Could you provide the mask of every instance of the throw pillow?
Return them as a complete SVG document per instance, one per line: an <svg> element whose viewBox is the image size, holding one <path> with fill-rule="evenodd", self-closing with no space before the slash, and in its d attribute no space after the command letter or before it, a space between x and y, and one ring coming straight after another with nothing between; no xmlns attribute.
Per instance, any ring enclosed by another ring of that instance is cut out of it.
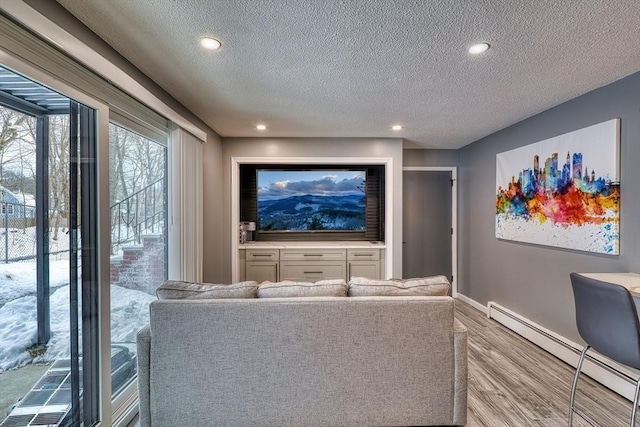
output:
<svg viewBox="0 0 640 427"><path fill-rule="evenodd" d="M256 298L258 284L254 281L248 281L230 284L193 283L181 281L167 280L156 291L157 299L215 299L238 298L244 299L249 298Z"/></svg>
<svg viewBox="0 0 640 427"><path fill-rule="evenodd" d="M404 279L378 280L374 280L361 277L350 277L348 295L350 296L445 296L449 295L451 286L448 280L445 276L433 276L431 277Z"/></svg>
<svg viewBox="0 0 640 427"><path fill-rule="evenodd" d="M316 282L295 282L291 281L271 282L262 282L258 288L258 298L291 297L345 297L347 294L347 283L340 278L335 280L323 280Z"/></svg>

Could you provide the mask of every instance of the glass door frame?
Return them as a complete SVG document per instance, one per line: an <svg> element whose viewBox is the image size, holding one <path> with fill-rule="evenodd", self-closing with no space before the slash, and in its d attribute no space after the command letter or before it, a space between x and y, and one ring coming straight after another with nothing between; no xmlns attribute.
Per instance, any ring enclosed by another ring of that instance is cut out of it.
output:
<svg viewBox="0 0 640 427"><path fill-rule="evenodd" d="M149 131L149 129L134 122L129 122L121 115L116 113L110 115L109 121L109 125L118 127L128 132L136 134L152 143L162 147L165 151L164 174L163 183L165 195L164 200L164 225L165 231L163 240L165 248L164 259L165 271L169 271L169 231L169 203L170 197L169 183L170 139L168 135L164 138L160 134ZM129 382L116 396L112 396L113 420L126 419L127 413L134 409L137 414L138 389L137 388L137 373L135 379Z"/></svg>
<svg viewBox="0 0 640 427"><path fill-rule="evenodd" d="M71 84L63 80L63 76L55 76L0 47L0 62L12 69L59 92L64 95L89 107L96 111L96 127L97 145L96 149L97 187L97 221L98 225L96 249L98 260L98 276L100 285L97 304L99 308L98 323L99 357L99 376L96 380L99 384L98 396L99 414L100 421L97 426L112 426L113 414L118 408L112 404L111 395L111 362L110 302L109 275L110 271L109 242L110 237L109 198L109 105L77 89ZM134 393L136 388L132 387L127 392Z"/></svg>

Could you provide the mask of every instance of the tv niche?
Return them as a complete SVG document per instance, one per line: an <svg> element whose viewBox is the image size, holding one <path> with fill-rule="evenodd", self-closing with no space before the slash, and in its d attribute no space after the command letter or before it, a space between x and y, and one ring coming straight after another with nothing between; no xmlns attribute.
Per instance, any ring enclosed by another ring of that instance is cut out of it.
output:
<svg viewBox="0 0 640 427"><path fill-rule="evenodd" d="M242 221L251 221L256 223L255 240L299 240L303 241L324 240L384 240L384 165L306 165L302 166L262 165L240 165L240 212Z"/></svg>

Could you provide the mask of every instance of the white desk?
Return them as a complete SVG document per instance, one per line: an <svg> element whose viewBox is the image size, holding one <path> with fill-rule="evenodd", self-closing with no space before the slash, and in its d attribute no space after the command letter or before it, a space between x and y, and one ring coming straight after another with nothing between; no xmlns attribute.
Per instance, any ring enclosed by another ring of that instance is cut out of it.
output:
<svg viewBox="0 0 640 427"><path fill-rule="evenodd" d="M636 273L579 273L580 275L597 280L616 284L627 288L632 295L637 298L640 298L640 274Z"/></svg>

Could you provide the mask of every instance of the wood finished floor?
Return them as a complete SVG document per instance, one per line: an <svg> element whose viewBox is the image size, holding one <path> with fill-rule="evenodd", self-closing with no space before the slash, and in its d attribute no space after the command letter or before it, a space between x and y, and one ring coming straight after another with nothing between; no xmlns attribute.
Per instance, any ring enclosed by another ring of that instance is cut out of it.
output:
<svg viewBox="0 0 640 427"><path fill-rule="evenodd" d="M468 427L566 427L567 422L569 395L575 369L496 322L466 303L456 300L456 316L468 327L468 354L469 372L468 395ZM604 427L628 426L632 403L585 376L581 374L576 401L579 407L588 412L593 421ZM576 415L573 426L585 427L590 425ZM140 422L135 418L128 427L138 427Z"/></svg>
<svg viewBox="0 0 640 427"><path fill-rule="evenodd" d="M567 426L569 395L575 369L491 319L487 319L483 313L463 302L456 300L456 317L468 327L468 353L469 373L468 396L468 427L492 427ZM632 403L587 377L581 374L576 399L578 407L588 414L593 421L604 427L629 426ZM590 426L576 414L573 426Z"/></svg>

